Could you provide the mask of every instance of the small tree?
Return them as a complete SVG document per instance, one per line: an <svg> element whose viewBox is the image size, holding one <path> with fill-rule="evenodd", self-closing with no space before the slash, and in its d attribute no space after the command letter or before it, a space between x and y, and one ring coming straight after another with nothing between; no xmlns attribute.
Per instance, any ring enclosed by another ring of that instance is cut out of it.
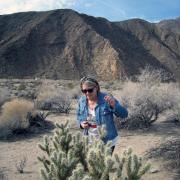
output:
<svg viewBox="0 0 180 180"><path fill-rule="evenodd" d="M100 138L98 139L93 138L90 144L88 137L82 136L81 133L74 134L71 133L67 122L65 125L61 124L61 125L56 124L57 129L54 133L53 137L48 138L47 135L44 139L44 143L39 145L40 149L45 152L44 156L38 158L43 164L44 168L41 169L41 174L44 180L50 180L54 180L52 179L61 180L87 179L94 180L108 180L111 174L115 180L120 179L133 180L137 180L141 179L142 175L146 173L150 167L149 165L142 167L142 160L135 155L132 154L132 149L125 152L121 159L117 154L111 155L111 150L110 146L111 142L106 144L102 140L105 130L100 128L99 129Z"/></svg>

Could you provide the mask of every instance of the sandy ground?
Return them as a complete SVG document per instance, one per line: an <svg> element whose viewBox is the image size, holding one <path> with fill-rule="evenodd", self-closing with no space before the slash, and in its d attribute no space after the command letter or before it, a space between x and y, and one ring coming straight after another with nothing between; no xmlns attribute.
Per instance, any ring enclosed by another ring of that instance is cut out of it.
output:
<svg viewBox="0 0 180 180"><path fill-rule="evenodd" d="M21 136L14 139L10 141L0 141L0 179L17 180L37 180L41 179L39 171L42 164L37 160L37 156L42 154L42 151L38 148L37 144L41 142L45 134L49 135L53 133L49 132L51 133L40 134ZM143 156L149 148L155 147L159 144L173 137L180 137L180 130L179 126L176 126L172 123L156 122L153 127L149 130L145 132L142 131L130 132L123 130L119 132L120 136L119 141L116 147L115 152L120 154L129 147L132 147L134 153L139 154L137 155ZM150 160L153 168L159 171L156 173L149 173L144 176L143 179L148 180L170 180L174 179L175 172L171 171L167 171L164 167L164 162L161 160L154 160ZM52 115L47 118L51 121L60 123L66 121L64 120L69 120L72 130L78 130L77 123L76 125L75 115L73 111L70 115L62 115L58 116ZM17 172L16 164L20 162L23 158L23 156L27 158L26 166L23 173L21 174Z"/></svg>

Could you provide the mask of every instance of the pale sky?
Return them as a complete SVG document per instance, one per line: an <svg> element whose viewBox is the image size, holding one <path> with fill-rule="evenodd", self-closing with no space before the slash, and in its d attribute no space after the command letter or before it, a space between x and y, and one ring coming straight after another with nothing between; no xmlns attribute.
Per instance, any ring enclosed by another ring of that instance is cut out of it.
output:
<svg viewBox="0 0 180 180"><path fill-rule="evenodd" d="M166 19L174 19L180 16L180 0L0 0L0 13L1 15L5 14L9 14L18 12L35 11L45 11L49 10L67 8L72 9L80 13L83 13L97 17L103 17L111 21L118 21L135 18L140 18L148 21L155 22Z"/></svg>

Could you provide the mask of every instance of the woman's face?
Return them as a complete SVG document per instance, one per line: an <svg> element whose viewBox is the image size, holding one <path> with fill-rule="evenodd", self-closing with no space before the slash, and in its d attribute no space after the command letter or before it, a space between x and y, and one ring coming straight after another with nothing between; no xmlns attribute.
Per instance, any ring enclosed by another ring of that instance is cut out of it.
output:
<svg viewBox="0 0 180 180"><path fill-rule="evenodd" d="M96 99L97 97L97 87L93 86L89 86L88 84L84 83L82 86L82 91L85 96L86 94L87 99L92 100Z"/></svg>

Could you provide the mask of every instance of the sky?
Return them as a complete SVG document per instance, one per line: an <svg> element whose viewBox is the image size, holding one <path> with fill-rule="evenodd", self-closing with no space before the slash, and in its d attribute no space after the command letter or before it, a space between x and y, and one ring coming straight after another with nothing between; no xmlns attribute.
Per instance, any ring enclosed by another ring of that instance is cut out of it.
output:
<svg viewBox="0 0 180 180"><path fill-rule="evenodd" d="M162 20L169 19L174 19L180 16L180 0L0 0L0 15L14 13L18 12L35 11L46 11L56 9L60 9L65 8L72 9L80 13L85 13L85 14L97 17L103 17L111 21L120 21L135 18L140 18L146 20L150 22L158 22Z"/></svg>

